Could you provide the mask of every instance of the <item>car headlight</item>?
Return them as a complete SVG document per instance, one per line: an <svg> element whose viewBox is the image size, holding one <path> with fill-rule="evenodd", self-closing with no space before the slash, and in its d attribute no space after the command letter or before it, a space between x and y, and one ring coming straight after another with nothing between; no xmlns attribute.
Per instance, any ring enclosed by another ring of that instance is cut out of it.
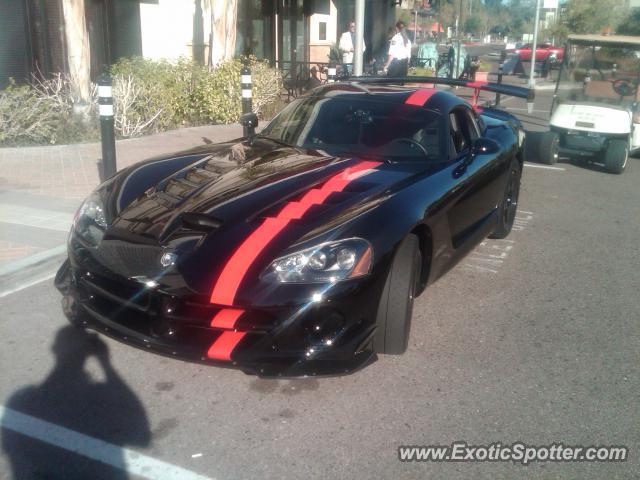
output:
<svg viewBox="0 0 640 480"><path fill-rule="evenodd" d="M343 240L328 242L287 255L274 260L264 273L263 278L272 281L282 283L330 283L366 275L370 272L373 258L372 246L365 240L358 238L351 238Z"/></svg>
<svg viewBox="0 0 640 480"><path fill-rule="evenodd" d="M93 193L83 202L74 219L73 228L79 235L92 244L96 244L101 240L108 225L106 219L105 210L98 194Z"/></svg>

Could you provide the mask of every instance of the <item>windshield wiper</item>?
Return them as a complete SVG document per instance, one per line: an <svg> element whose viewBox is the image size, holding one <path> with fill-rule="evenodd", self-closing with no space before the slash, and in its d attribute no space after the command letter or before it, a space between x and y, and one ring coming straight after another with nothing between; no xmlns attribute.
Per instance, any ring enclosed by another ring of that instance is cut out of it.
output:
<svg viewBox="0 0 640 480"><path fill-rule="evenodd" d="M387 163L391 163L391 159L389 155L385 156L381 154L377 153L367 152L343 151L336 152L331 154L335 156L346 157L354 157L365 158L363 157L371 158L383 161Z"/></svg>
<svg viewBox="0 0 640 480"><path fill-rule="evenodd" d="M260 134L257 134L256 137L268 140L283 146L290 148L299 148L292 145L291 145L280 140Z"/></svg>

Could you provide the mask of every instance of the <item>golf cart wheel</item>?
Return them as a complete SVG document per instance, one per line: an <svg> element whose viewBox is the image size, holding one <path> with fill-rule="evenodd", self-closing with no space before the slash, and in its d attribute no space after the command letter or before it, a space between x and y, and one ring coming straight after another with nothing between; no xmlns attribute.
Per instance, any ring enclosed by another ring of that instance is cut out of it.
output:
<svg viewBox="0 0 640 480"><path fill-rule="evenodd" d="M546 132L541 137L539 143L538 157L541 162L550 165L556 164L558 160L559 148L559 136L557 132Z"/></svg>
<svg viewBox="0 0 640 480"><path fill-rule="evenodd" d="M512 229L515 219L519 196L521 172L520 165L516 159L511 163L509 176L503 197L498 209L498 219L496 228L490 236L493 239L502 239L508 236Z"/></svg>
<svg viewBox="0 0 640 480"><path fill-rule="evenodd" d="M625 169L629 155L629 148L627 140L610 140L605 153L605 167L610 173L621 174Z"/></svg>
<svg viewBox="0 0 640 480"><path fill-rule="evenodd" d="M376 321L376 331L374 339L374 350L379 353L400 355L407 350L414 299L419 283L422 262L417 235L410 234L402 242L396 251L393 261L389 270L379 303Z"/></svg>

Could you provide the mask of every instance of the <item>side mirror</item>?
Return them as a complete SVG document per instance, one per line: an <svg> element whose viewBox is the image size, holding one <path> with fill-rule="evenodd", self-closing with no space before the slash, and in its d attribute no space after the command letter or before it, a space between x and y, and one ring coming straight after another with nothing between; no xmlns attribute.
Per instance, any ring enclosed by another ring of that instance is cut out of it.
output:
<svg viewBox="0 0 640 480"><path fill-rule="evenodd" d="M474 160L477 155L485 155L498 153L500 150L500 146L495 140L488 138L480 137L473 141L471 147L467 156L464 160L463 166L469 166Z"/></svg>
<svg viewBox="0 0 640 480"><path fill-rule="evenodd" d="M255 135L255 129L258 125L258 119L256 114L252 112L244 114L240 117L240 123L243 127L243 132L244 136L248 139L251 144Z"/></svg>
<svg viewBox="0 0 640 480"><path fill-rule="evenodd" d="M480 137L473 141L472 146L472 151L474 155L494 154L500 152L500 146L494 139L484 137Z"/></svg>

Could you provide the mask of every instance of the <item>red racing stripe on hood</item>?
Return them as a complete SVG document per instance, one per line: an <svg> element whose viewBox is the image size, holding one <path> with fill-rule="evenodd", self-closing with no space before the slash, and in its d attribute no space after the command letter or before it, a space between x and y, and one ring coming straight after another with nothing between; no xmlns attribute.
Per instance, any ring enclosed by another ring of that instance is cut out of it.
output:
<svg viewBox="0 0 640 480"><path fill-rule="evenodd" d="M214 328L229 329L234 329L236 322L245 311L241 309L222 309L213 317L209 325Z"/></svg>
<svg viewBox="0 0 640 480"><path fill-rule="evenodd" d="M276 217L267 217L260 226L247 237L230 257L214 285L210 299L211 303L232 306L238 289L248 270L260 254L293 219L299 219L314 205L323 203L331 193L342 191L348 184L381 164L381 162L369 161L361 161L328 179L321 187L310 189L298 202L288 202Z"/></svg>
<svg viewBox="0 0 640 480"><path fill-rule="evenodd" d="M218 360L230 361L233 350L246 334L246 332L234 331L224 331L210 347L207 353L208 358Z"/></svg>

